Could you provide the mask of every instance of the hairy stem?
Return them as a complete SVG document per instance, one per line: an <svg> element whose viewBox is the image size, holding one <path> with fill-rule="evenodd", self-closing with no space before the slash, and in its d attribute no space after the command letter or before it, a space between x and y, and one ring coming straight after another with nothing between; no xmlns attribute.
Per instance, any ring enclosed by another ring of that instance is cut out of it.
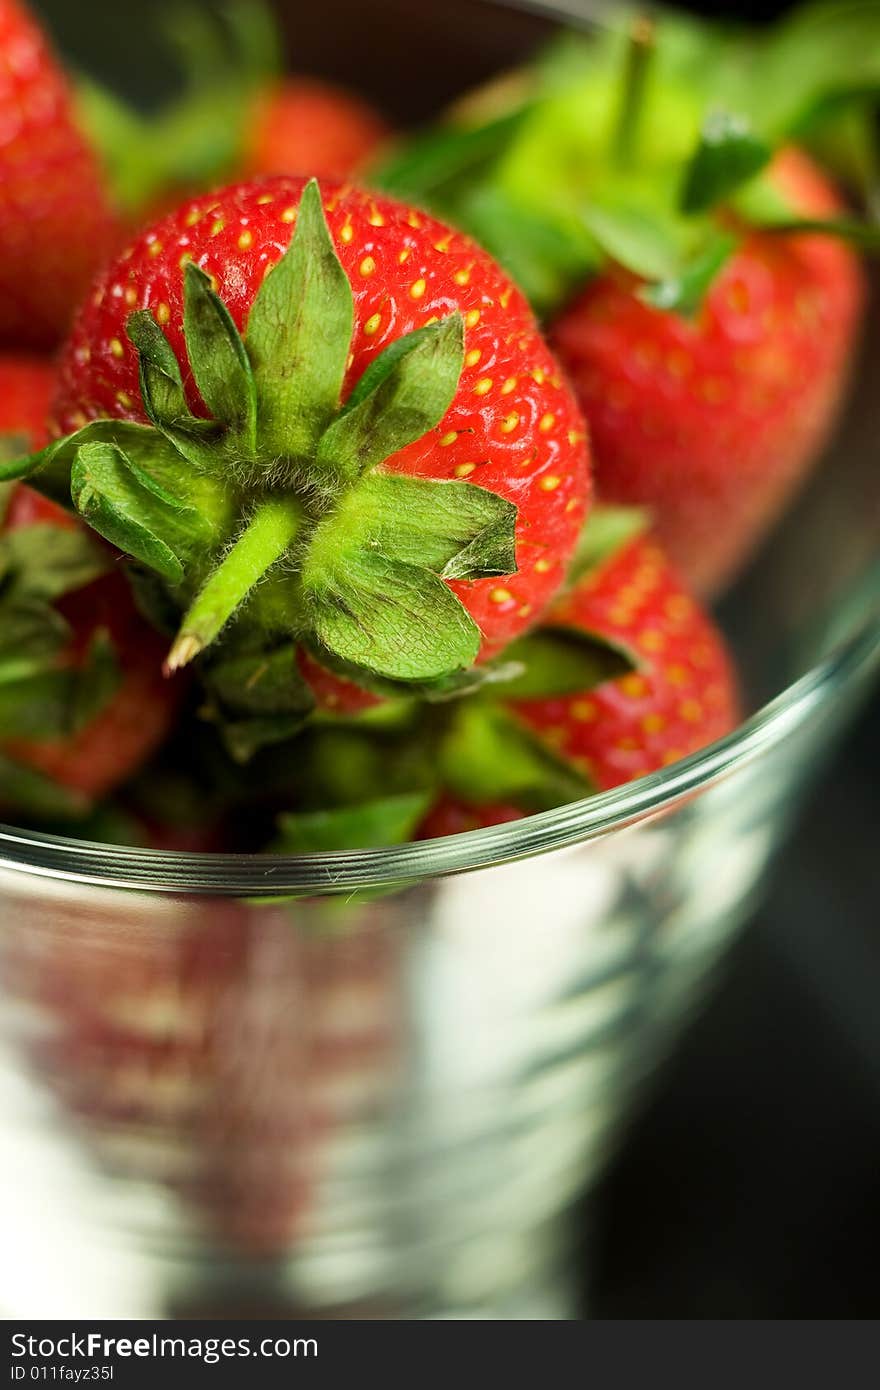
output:
<svg viewBox="0 0 880 1390"><path fill-rule="evenodd" d="M189 663L216 638L253 587L289 547L301 529L304 515L301 503L288 496L283 498L270 498L258 506L236 541L206 582L184 618L165 665L166 674L171 674Z"/></svg>

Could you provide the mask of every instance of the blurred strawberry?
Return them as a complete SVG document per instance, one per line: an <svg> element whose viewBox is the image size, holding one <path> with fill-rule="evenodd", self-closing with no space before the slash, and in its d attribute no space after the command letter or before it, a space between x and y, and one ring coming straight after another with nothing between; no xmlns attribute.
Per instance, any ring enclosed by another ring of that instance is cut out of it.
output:
<svg viewBox="0 0 880 1390"><path fill-rule="evenodd" d="M561 796L556 763L581 777L580 796L608 790L671 765L735 729L741 715L732 657L711 618L681 584L661 547L650 537L638 535L598 558L548 610L544 627L523 645L554 641L560 654L573 636L627 655L630 669L606 679L600 664L589 684L581 686L560 664L555 669L560 693L509 695L500 684L493 708L456 712L442 750L443 791L419 828L420 838L461 832L507 821L578 795ZM539 678L552 688L554 649L548 646L549 667Z"/></svg>
<svg viewBox="0 0 880 1390"><path fill-rule="evenodd" d="M798 483L827 443L848 380L858 326L864 310L865 289L857 257L849 247L831 237L757 232L747 236L712 284L698 312L691 318L645 303L642 281L617 266L596 277L554 323L550 336L588 418L596 455L597 488L606 502L649 506L670 558L698 591L712 592L726 584L780 514ZM828 181L804 155L791 148L777 158L768 177L802 218L835 217L843 207Z"/></svg>
<svg viewBox="0 0 880 1390"><path fill-rule="evenodd" d="M340 180L357 176L389 136L389 128L372 106L354 94L327 83L304 77L290 77L262 92L256 99L246 127L241 168L235 171L245 177L285 173L295 173Z"/></svg>
<svg viewBox="0 0 880 1390"><path fill-rule="evenodd" d="M648 507L673 562L698 592L711 593L728 584L772 525L828 442L847 381L866 300L857 252L880 250L876 223L849 212L829 179L801 150L830 124L840 138L842 116L869 166L875 81L865 74L880 46L880 9L830 4L806 7L761 30L720 25L670 12L634 19L624 12L592 35L563 34L533 64L454 109L445 123L403 145L372 177L385 191L419 200L469 231L498 258L550 324L550 334L591 427L599 500Z"/></svg>
<svg viewBox="0 0 880 1390"><path fill-rule="evenodd" d="M93 274L119 237L96 157L75 122L70 87L39 26L19 0L0 0L0 344L50 346L62 336Z"/></svg>
<svg viewBox="0 0 880 1390"><path fill-rule="evenodd" d="M238 180L278 174L303 175L342 180L357 176L389 136L387 122L364 98L337 85L305 75L283 74L282 43L272 11L259 0L233 0L209 9L187 4L171 6L159 18L171 56L176 58L181 80L178 92L157 109L141 114L113 93L91 81L80 81L79 110L110 172L116 197L136 227L153 220L195 193Z"/></svg>

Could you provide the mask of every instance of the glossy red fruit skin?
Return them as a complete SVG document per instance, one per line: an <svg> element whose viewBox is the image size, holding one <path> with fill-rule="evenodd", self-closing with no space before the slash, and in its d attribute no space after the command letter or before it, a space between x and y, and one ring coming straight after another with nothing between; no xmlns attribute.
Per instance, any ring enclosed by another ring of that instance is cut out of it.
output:
<svg viewBox="0 0 880 1390"><path fill-rule="evenodd" d="M0 0L0 341L17 346L53 346L67 329L74 311L96 269L118 241L117 227L104 188L98 162L75 124L69 85L37 24L18 0Z"/></svg>
<svg viewBox="0 0 880 1390"><path fill-rule="evenodd" d="M381 703L380 697L329 670L304 649L298 649L297 662L300 673L310 690L318 707L322 710L341 715L354 715Z"/></svg>
<svg viewBox="0 0 880 1390"><path fill-rule="evenodd" d="M815 235L786 236L752 233L720 274L695 321L653 309L637 297L638 282L626 272L614 269L594 280L558 320L550 334L591 426L598 495L608 502L651 507L661 540L685 579L700 593L718 592L735 574L782 511L800 480L826 444L845 390L866 292L857 256L839 240ZM824 177L804 155L791 148L778 157L772 171L777 185L804 215L829 216L840 212L840 201Z"/></svg>
<svg viewBox="0 0 880 1390"><path fill-rule="evenodd" d="M584 694L560 698L513 702L512 712L603 791L668 766L732 731L741 719L734 668L724 639L707 612L684 588L659 545L640 536L586 576L553 605L547 620L596 634L631 651L639 664L634 671Z"/></svg>
<svg viewBox="0 0 880 1390"><path fill-rule="evenodd" d="M338 87L306 77L289 77L261 95L252 114L240 175L246 178L277 174L302 174L333 180L356 176L390 135L390 129L381 116L363 99Z"/></svg>
<svg viewBox="0 0 880 1390"><path fill-rule="evenodd" d="M560 587L590 500L589 457L584 421L522 295L476 243L420 212L347 186L324 184L322 192L330 230L353 289L356 322L346 392L388 343L436 318L460 310L466 319L465 365L457 395L441 425L385 463L393 471L435 479L465 479L513 501L518 506L517 553L519 573L511 579L450 583L484 634L483 656L491 655L532 623ZM136 353L125 335L126 319L135 309L149 308L163 326L182 365L186 363L182 327L182 258L190 257L211 275L240 329L265 273L287 249L305 179L277 178L239 186L193 200L143 234L102 276L78 317L61 360L54 418L56 431L67 433L100 416L145 421L140 399Z"/></svg>

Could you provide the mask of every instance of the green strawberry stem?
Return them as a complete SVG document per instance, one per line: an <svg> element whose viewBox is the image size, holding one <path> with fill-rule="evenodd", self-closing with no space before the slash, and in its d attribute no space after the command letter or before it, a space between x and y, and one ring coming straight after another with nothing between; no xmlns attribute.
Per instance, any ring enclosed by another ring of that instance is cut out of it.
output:
<svg viewBox="0 0 880 1390"><path fill-rule="evenodd" d="M183 620L180 630L166 661L165 672L171 674L185 666L212 642L263 575L280 559L302 529L305 512L297 499L287 496L267 500L259 505L235 543L204 585Z"/></svg>
<svg viewBox="0 0 880 1390"><path fill-rule="evenodd" d="M631 25L628 38L622 83L621 103L614 133L612 156L612 164L622 171L631 168L635 161L646 90L656 46L655 24L650 17L643 15L635 18Z"/></svg>

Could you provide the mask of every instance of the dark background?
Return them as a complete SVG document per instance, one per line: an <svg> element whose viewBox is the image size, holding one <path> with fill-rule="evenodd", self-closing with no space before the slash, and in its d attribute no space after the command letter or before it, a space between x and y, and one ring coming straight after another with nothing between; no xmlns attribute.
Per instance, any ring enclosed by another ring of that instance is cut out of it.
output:
<svg viewBox="0 0 880 1390"><path fill-rule="evenodd" d="M880 875L876 859L880 843L880 701L875 699L812 797L800 827L774 868L765 905L729 957L718 987L683 1040L594 1203L599 1249L593 1252L592 1314L609 1317L827 1318L875 1317L880 1309L877 1250L880 1241Z"/></svg>
<svg viewBox="0 0 880 1390"><path fill-rule="evenodd" d="M814 792L801 826L776 865L765 906L732 952L714 995L682 1041L588 1214L593 1232L591 1313L608 1317L828 1318L873 1316L878 1312L877 1249L880 1242L880 876L876 863L880 845L880 702L874 701ZM450 88L450 73L412 43L423 0L383 0L380 27L371 0L347 5L351 22L343 44L319 4L286 0L293 62L300 44L320 71L361 85L366 61L373 87L421 106L427 116ZM132 11L117 0L35 0L68 52L88 65L95 54L113 52L113 79L128 92L154 93L162 87L163 54L152 50L140 23L132 45ZM491 72L495 16L487 15L481 62ZM742 19L782 7L742 2L726 10ZM407 12L407 53L395 42L394 8ZM454 83L459 89L483 75L464 57ZM534 41L529 22L510 20L524 49ZM418 57L417 95L402 91ZM703 5L715 15L726 7Z"/></svg>

